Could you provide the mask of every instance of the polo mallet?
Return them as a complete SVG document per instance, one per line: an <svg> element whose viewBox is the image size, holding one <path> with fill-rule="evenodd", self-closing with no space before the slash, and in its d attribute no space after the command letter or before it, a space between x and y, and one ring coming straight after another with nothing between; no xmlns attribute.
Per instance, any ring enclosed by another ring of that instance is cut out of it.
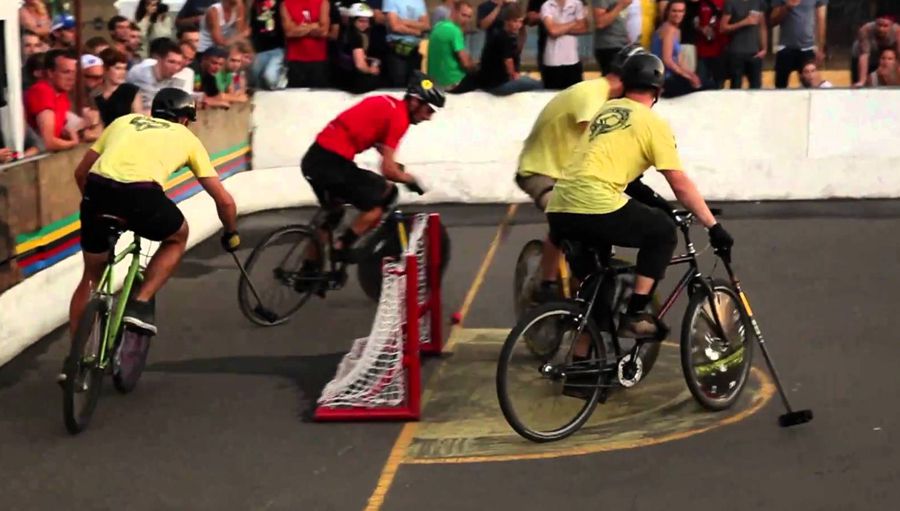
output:
<svg viewBox="0 0 900 511"><path fill-rule="evenodd" d="M264 306L262 301L257 291L243 265L240 261L235 252L230 252L235 262L247 283L257 302L257 306L253 308L254 313L264 320L270 323L275 323L279 318L277 314Z"/></svg>
<svg viewBox="0 0 900 511"><path fill-rule="evenodd" d="M750 321L769 370L772 375L784 406L787 412L779 416L778 422L781 427L788 427L810 422L813 418L813 413L811 409L796 410L792 408L786 395L775 367L767 349L765 341L760 328L754 316L746 295L743 291L740 282L734 273L730 263L730 250L723 253L717 252L723 262L730 279L742 302L742 306Z"/></svg>

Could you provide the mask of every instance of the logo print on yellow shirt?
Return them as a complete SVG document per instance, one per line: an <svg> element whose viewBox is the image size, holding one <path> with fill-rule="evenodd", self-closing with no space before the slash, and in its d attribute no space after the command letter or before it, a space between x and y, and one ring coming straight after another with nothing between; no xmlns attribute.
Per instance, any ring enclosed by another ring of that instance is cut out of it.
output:
<svg viewBox="0 0 900 511"><path fill-rule="evenodd" d="M625 108L617 107L610 107L602 111L595 117L590 126L590 133L589 140L593 141L597 136L630 127L629 122L631 111Z"/></svg>
<svg viewBox="0 0 900 511"><path fill-rule="evenodd" d="M169 127L170 123L147 117L135 117L130 122L131 125L135 127L136 131L140 132L149 129L165 129Z"/></svg>

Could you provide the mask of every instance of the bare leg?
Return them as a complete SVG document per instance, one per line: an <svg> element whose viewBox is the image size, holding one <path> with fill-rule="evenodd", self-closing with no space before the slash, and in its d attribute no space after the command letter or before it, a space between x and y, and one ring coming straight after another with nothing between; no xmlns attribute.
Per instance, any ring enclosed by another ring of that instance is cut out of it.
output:
<svg viewBox="0 0 900 511"><path fill-rule="evenodd" d="M142 302L150 301L153 297L162 287L177 267L185 250L188 233L188 226L185 221L179 230L170 237L162 242L159 248L151 259L145 272L145 279L135 299Z"/></svg>
<svg viewBox="0 0 900 511"><path fill-rule="evenodd" d="M562 251L551 242L548 236L544 241L541 262L542 281L554 281L558 280L559 267L561 262L562 255Z"/></svg>
<svg viewBox="0 0 900 511"><path fill-rule="evenodd" d="M84 268L83 274L81 279L73 294L70 304L69 319L69 327L70 337L74 337L79 322L92 292L98 284L104 270L108 255L107 253L94 254L83 252Z"/></svg>

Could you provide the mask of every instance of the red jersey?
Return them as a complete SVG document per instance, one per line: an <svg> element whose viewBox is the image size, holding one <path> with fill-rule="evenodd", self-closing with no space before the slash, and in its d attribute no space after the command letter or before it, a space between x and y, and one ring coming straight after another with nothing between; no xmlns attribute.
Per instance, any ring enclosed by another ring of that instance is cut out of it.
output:
<svg viewBox="0 0 900 511"><path fill-rule="evenodd" d="M303 37L287 37L286 45L285 61L294 62L321 62L327 60L327 39L309 36ZM322 14L322 0L284 0L284 6L290 16L295 23L318 23ZM332 25L338 21L331 20Z"/></svg>
<svg viewBox="0 0 900 511"><path fill-rule="evenodd" d="M378 145L383 145L395 150L410 125L408 110L404 101L388 95L380 95L366 98L339 115L333 120L318 134L316 141L320 146L349 160L353 160L356 155Z"/></svg>
<svg viewBox="0 0 900 511"><path fill-rule="evenodd" d="M697 55L701 58L714 58L722 55L729 41L729 35L721 33L721 20L723 16L724 4L725 0L701 0L698 16L698 28L696 32L696 37ZM703 32L703 27L711 26L714 30L714 35L712 39L708 39Z"/></svg>
<svg viewBox="0 0 900 511"><path fill-rule="evenodd" d="M27 122L34 130L38 131L37 116L45 110L52 110L55 117L54 136L60 137L67 120L67 114L71 107L68 94L64 92L57 92L47 80L39 80L24 92L24 103Z"/></svg>

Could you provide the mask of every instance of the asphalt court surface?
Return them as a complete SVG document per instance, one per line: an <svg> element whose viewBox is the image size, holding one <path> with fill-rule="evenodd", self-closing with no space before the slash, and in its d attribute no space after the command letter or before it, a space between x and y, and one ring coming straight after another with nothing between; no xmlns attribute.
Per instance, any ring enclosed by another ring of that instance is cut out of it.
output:
<svg viewBox="0 0 900 511"><path fill-rule="evenodd" d="M390 509L544 509L548 507L651 509L894 509L899 498L897 440L896 318L900 215L900 202L881 201L726 206L725 224L737 240L736 265L792 399L817 413L813 423L786 431L774 425L781 410L756 351L757 370L747 396L734 411L720 414L701 413L686 392L673 346L663 347L659 365L642 385L609 398L583 430L565 441L539 446L517 438L503 423L495 404L492 359L512 321L512 271L518 251L527 240L544 235L540 215L521 205L504 236L490 251L507 206L437 206L449 228L454 252L444 285L445 316L459 309L468 295L473 298L461 328L454 329L451 353L427 361L424 418L418 423L316 424L306 419L313 401L353 339L367 333L375 310L352 279L347 287L324 300L312 300L289 324L268 330L252 326L236 310L237 269L213 239L193 249L159 298L160 335L150 352L150 367L134 394L122 397L107 387L89 432L71 439L62 427L59 390L52 381L67 348L62 331L56 331L0 370L0 492L6 509L46 509L63 505L88 509ZM308 215L307 211L278 211L241 219L241 234L249 248L268 230ZM676 303L668 322L676 333L685 302ZM483 268L477 294L469 291ZM712 268L710 254L704 255L704 269ZM705 245L701 230L695 240Z"/></svg>

